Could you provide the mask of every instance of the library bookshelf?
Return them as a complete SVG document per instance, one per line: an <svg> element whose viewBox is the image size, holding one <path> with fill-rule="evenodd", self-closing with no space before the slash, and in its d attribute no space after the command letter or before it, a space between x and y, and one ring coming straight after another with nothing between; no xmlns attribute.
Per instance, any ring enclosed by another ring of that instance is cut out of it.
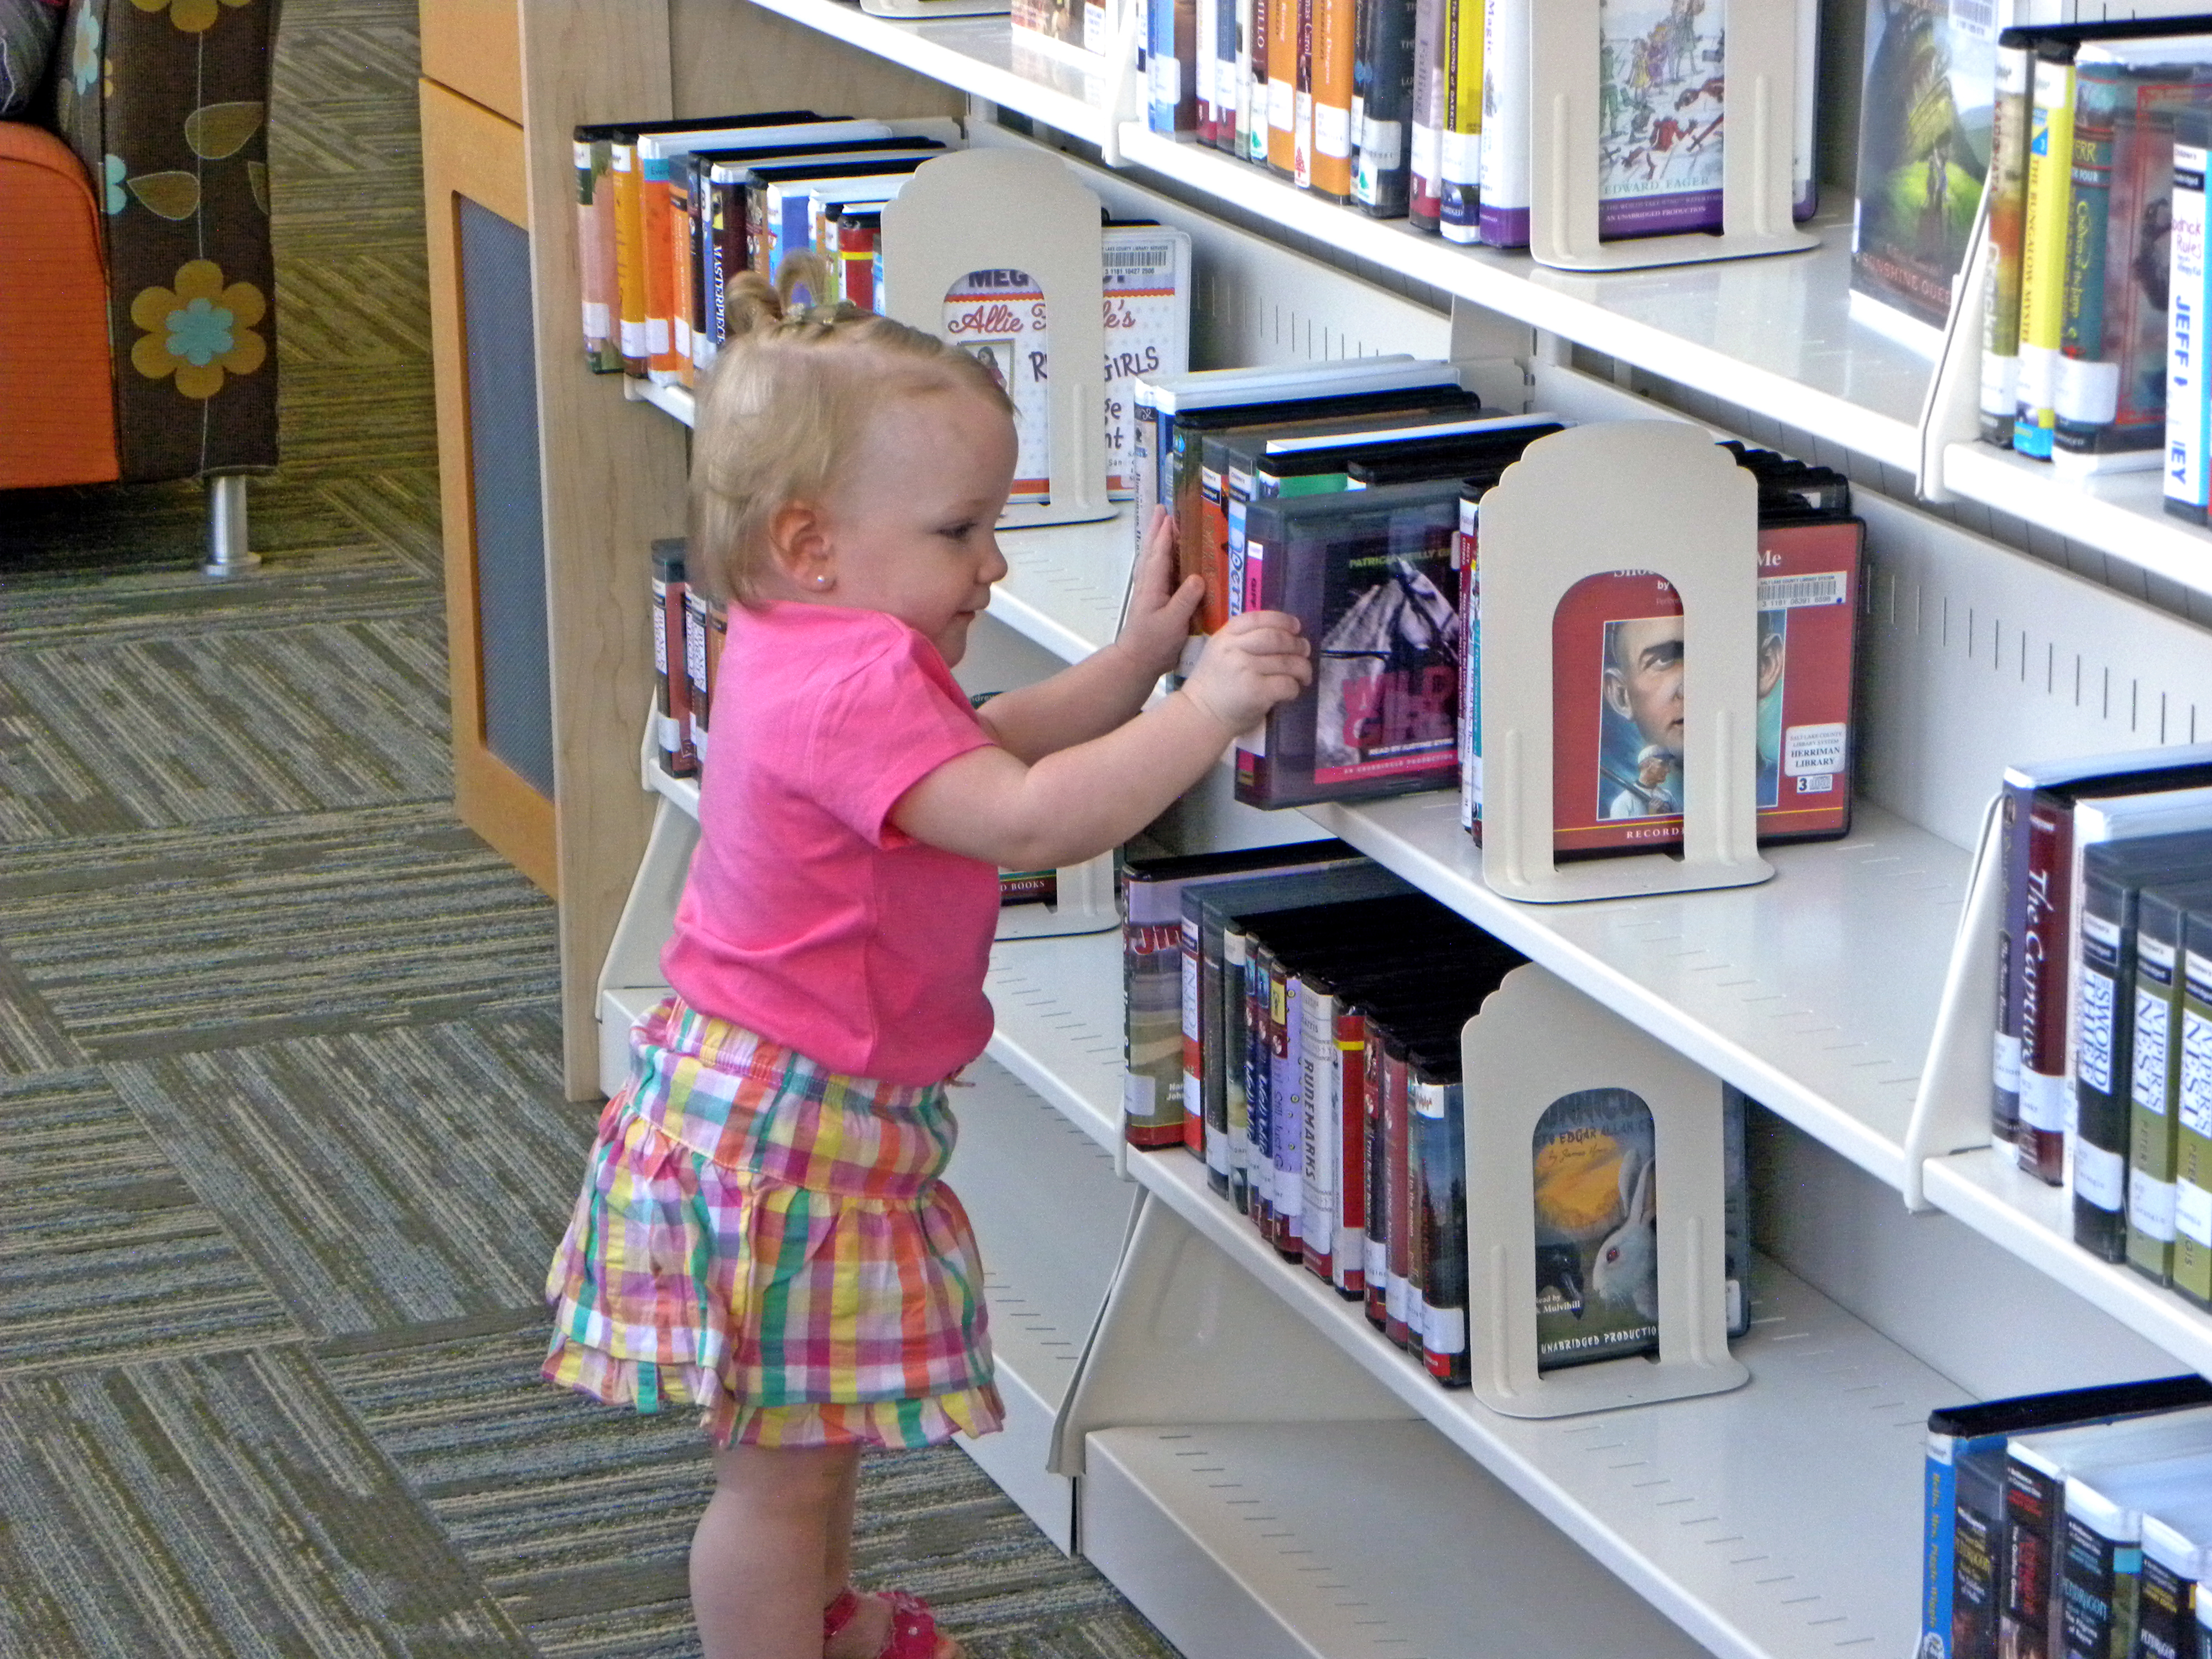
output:
<svg viewBox="0 0 2212 1659"><path fill-rule="evenodd" d="M1199 817L1238 838L1338 834L1767 1108L1748 1385L1729 1395L1551 1421L1510 1420L1436 1385L1326 1286L1265 1246L1182 1152L1133 1154L1120 1144L1121 991L1115 935L1002 943L989 978L999 1030L961 1111L957 1184L977 1220L1012 1426L976 1456L1061 1545L1082 1550L1188 1655L1902 1654L1916 1632L1921 1428L1931 1407L1965 1398L2190 1367L2212 1372L2212 1319L2071 1247L2057 1198L1977 1146L1929 1147L1914 1132L1980 811L2001 762L2211 735L2212 639L2171 612L2212 588L2212 544L2127 480L2075 490L1970 445L1930 443L1927 362L1850 319L1846 222L1832 211L1811 254L1595 277L1542 270L1519 256L1450 247L1302 195L1259 170L1146 132L1129 118L1127 80L1018 43L1001 18L890 22L839 0L607 0L556 26L522 9L533 191L566 169L565 123L660 111L599 106L559 82L566 57L659 53L678 113L807 101L851 106L860 69L902 72L871 113L928 113L964 101L973 142L1060 147L1116 213L1147 212L1191 230L1199 268L1194 360L1200 367L1403 349L1462 360L1487 401L1589 418L1698 418L1851 472L1869 528L1857 818L1842 842L1773 849L1774 881L1735 891L1540 908L1499 899L1443 796L1314 809L1295 830L1217 805ZM605 897L591 921L565 920L573 1088L616 1082L627 1020L658 994L654 963L695 831L696 788L667 779L635 744L646 616L631 548L681 520L668 502L638 508L565 597L636 640L556 660L556 696L594 697L623 735L581 750L574 776L626 801L635 833L565 843ZM688 393L590 386L568 339L574 293L564 228L537 240L541 394L571 507L614 487L588 436L612 422L628 447L680 461ZM1127 520L1010 534L992 625L1041 660L1076 661L1110 639L1121 602L1101 568L1134 532ZM2021 519L2092 555L2103 586L1975 533ZM698 64L737 62L758 40L789 76L749 71L736 100ZM1960 509L1936 517L1907 504L1932 452ZM585 82L634 88L653 74L599 61Z"/></svg>

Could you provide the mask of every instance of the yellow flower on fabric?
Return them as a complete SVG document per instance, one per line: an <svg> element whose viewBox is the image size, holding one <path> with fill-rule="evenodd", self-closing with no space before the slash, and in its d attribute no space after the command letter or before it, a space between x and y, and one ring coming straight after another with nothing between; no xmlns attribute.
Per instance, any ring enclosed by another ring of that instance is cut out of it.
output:
<svg viewBox="0 0 2212 1659"><path fill-rule="evenodd" d="M140 10L151 14L167 10L174 27L185 33L203 33L212 27L219 16L218 0L131 0ZM221 3L235 8L252 3L252 0L221 0Z"/></svg>
<svg viewBox="0 0 2212 1659"><path fill-rule="evenodd" d="M149 380L173 376L177 391L185 397L204 400L220 392L228 374L248 375L260 368L266 356L265 341L252 327L266 314L266 301L251 283L225 283L221 268L212 260L191 260L179 269L173 289L151 286L137 295L130 310L133 323L145 331L131 353L133 367Z"/></svg>

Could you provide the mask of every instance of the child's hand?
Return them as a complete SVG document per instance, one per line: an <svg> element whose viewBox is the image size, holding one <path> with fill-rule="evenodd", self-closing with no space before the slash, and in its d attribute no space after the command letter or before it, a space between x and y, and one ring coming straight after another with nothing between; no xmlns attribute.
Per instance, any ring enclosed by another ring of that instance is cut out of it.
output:
<svg viewBox="0 0 2212 1659"><path fill-rule="evenodd" d="M1136 663L1146 682L1175 670L1189 635L1191 619L1203 599L1204 581L1194 574L1178 585L1175 582L1176 538L1173 517L1164 507L1154 507L1134 575L1128 618L1116 641L1116 647Z"/></svg>
<svg viewBox="0 0 2212 1659"><path fill-rule="evenodd" d="M1275 705L1296 696L1312 679L1310 642L1301 636L1298 620L1285 612L1264 611L1240 614L1209 638L1200 659L1182 688L1182 693L1234 735L1251 730Z"/></svg>

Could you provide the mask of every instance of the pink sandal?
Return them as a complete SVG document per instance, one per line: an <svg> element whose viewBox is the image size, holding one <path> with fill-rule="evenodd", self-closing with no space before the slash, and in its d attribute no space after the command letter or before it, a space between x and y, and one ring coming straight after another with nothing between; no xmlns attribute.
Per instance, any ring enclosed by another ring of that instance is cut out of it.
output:
<svg viewBox="0 0 2212 1659"><path fill-rule="evenodd" d="M908 1591L892 1590L880 1595L891 1612L889 1633L877 1659L964 1659L964 1650L952 1638L939 1635L929 1605ZM860 1595L848 1585L823 1611L824 1646L846 1627L859 1611Z"/></svg>

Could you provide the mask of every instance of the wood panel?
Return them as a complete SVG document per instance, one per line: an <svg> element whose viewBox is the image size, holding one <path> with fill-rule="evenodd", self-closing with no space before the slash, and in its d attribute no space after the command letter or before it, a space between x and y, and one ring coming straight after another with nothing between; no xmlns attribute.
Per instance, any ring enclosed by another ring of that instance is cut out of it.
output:
<svg viewBox="0 0 2212 1659"><path fill-rule="evenodd" d="M825 113L879 117L958 116L966 111L964 94L825 37L806 27L742 0L667 0L675 113L684 116L734 114L807 106Z"/></svg>
<svg viewBox="0 0 2212 1659"><path fill-rule="evenodd" d="M686 453L683 429L655 412L625 403L621 377L590 374L581 356L571 129L579 123L665 117L672 106L665 0L568 0L522 7L523 98L530 210L551 659L565 1074L572 1099L598 1094L595 982L650 827L649 799L639 785L636 755L651 687L648 544L684 531Z"/></svg>
<svg viewBox="0 0 2212 1659"><path fill-rule="evenodd" d="M424 77L439 82L520 125L524 119L519 0L420 0L419 16L422 68Z"/></svg>
<svg viewBox="0 0 2212 1659"><path fill-rule="evenodd" d="M558 896L555 806L488 747L485 736L465 310L458 241L459 204L465 198L527 231L530 223L522 128L428 79L419 82L445 569L456 811L464 822L548 893Z"/></svg>

